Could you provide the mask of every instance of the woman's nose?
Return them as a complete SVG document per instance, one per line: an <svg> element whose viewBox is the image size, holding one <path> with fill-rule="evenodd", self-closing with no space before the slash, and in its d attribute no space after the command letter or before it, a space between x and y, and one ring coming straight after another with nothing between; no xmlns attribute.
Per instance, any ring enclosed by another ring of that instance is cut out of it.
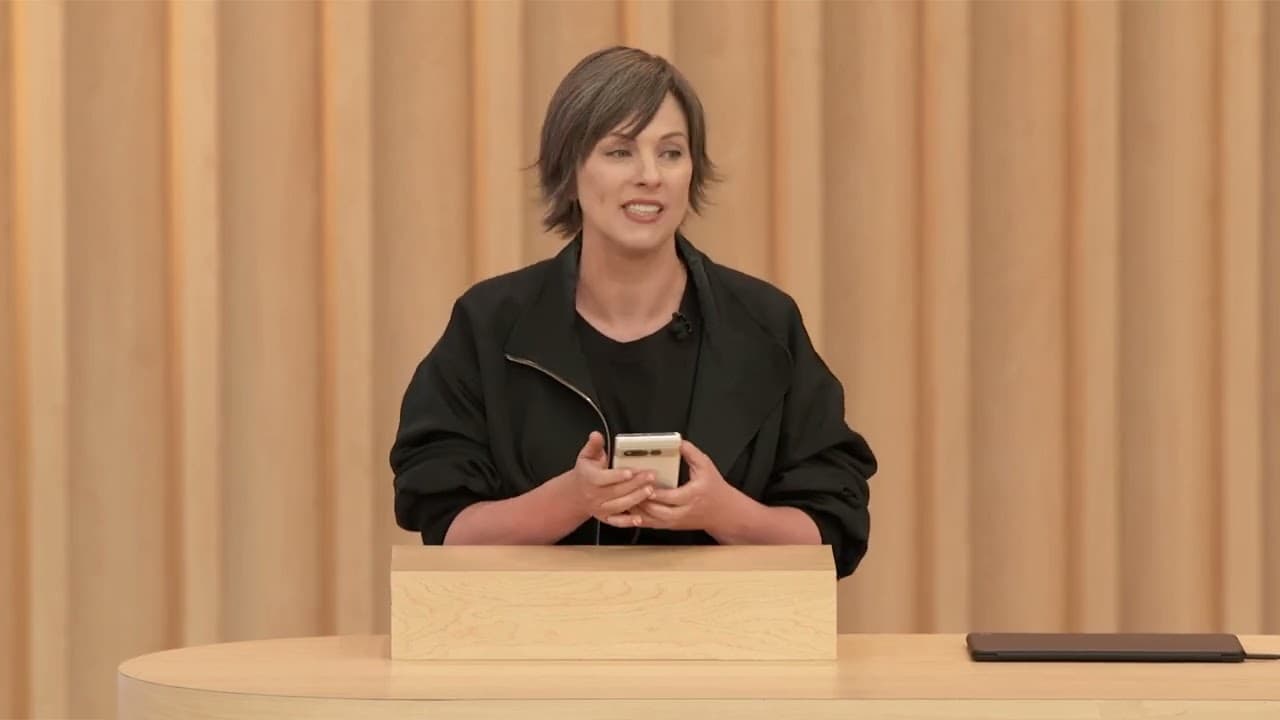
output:
<svg viewBox="0 0 1280 720"><path fill-rule="evenodd" d="M640 174L639 180L641 184L648 186L654 186L660 184L661 180L661 176L656 156L648 153L638 153L639 162L639 166L638 170Z"/></svg>

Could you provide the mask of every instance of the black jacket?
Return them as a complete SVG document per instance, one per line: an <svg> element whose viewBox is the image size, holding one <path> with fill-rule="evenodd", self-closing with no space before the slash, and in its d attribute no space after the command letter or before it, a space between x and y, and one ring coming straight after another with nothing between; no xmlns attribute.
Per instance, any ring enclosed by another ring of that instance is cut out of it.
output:
<svg viewBox="0 0 1280 720"><path fill-rule="evenodd" d="M516 496L571 468L590 430L606 433L574 328L574 300L581 240L576 238L552 259L476 284L456 302L444 334L418 367L404 395L399 430L389 457L395 477L395 515L401 528L420 532L425 544L440 544L454 517L470 503ZM869 479L878 465L865 440L845 424L842 386L814 350L793 299L770 284L714 263L679 235L677 249L688 268L703 318L702 338L686 438L706 453L731 485L766 505L802 508L815 520L824 543L832 546L838 577L850 575L866 552L869 529ZM577 545L596 541L595 520L590 520L560 542ZM657 529L638 540L666 544ZM688 542L714 542L705 532Z"/></svg>

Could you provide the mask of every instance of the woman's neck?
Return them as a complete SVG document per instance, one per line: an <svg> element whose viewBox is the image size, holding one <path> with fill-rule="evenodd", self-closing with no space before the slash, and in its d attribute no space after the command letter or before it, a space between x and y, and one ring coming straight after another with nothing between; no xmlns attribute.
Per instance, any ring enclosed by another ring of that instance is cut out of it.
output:
<svg viewBox="0 0 1280 720"><path fill-rule="evenodd" d="M616 340L625 341L647 336L669 323L673 313L678 310L687 280L687 273L677 254L674 242L666 244L659 251L641 254L612 253L604 243L588 241L584 238L581 254L575 302L578 312L599 331Z"/></svg>

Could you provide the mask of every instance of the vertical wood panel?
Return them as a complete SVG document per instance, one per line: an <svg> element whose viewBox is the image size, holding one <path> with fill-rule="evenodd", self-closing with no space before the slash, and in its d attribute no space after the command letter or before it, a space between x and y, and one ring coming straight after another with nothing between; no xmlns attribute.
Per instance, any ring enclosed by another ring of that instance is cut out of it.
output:
<svg viewBox="0 0 1280 720"><path fill-rule="evenodd" d="M1068 8L1069 71L1067 226L1068 257L1067 380L1067 469L1069 548L1068 627L1077 631L1107 632L1119 629L1119 478L1117 474L1118 275L1119 239L1119 14L1117 5L1106 3L1072 3Z"/></svg>
<svg viewBox="0 0 1280 720"><path fill-rule="evenodd" d="M380 467L371 480L375 485L375 551L371 561L377 583L374 603L375 627L382 633L389 627L389 545L421 541L418 537L394 528L392 478L386 459L396 431L401 398L414 369L445 327L454 300L471 281L471 225L467 212L472 184L471 144L469 7L463 2L446 3L376 3L373 8L373 143L374 287L374 425Z"/></svg>
<svg viewBox="0 0 1280 720"><path fill-rule="evenodd" d="M775 281L795 298L817 349L822 352L824 345L823 285L822 278L824 244L823 203L823 17L821 5L815 2L773 3L772 103L773 115L773 167L771 195L773 208L772 249Z"/></svg>
<svg viewBox="0 0 1280 720"><path fill-rule="evenodd" d="M472 160L475 170L471 197L474 252L472 278L478 280L513 270L523 264L526 207L525 182L521 176L522 136L524 89L521 69L525 54L523 27L526 12L523 0L496 0L471 4L472 52L472 123L475 129Z"/></svg>
<svg viewBox="0 0 1280 720"><path fill-rule="evenodd" d="M588 53L616 44L620 25L617 4L603 2L583 3L572 0L541 0L529 4L525 16L523 62L519 63L524 91L524 118L519 129L522 143L519 154L513 157L521 167L532 165L537 160L540 132L549 101L564 75ZM521 210L526 233L521 258L522 265L549 257L562 249L565 241L560 235L544 231L541 224L544 209L540 201L536 168L522 173L521 186L523 190Z"/></svg>
<svg viewBox="0 0 1280 720"><path fill-rule="evenodd" d="M102 717L113 713L114 668L127 658L171 646L176 639L177 616L170 601L172 572L168 448L169 369L165 233L164 6L157 3L70 3L66 15L66 83L67 239L71 408L70 425L71 590L72 594L71 712L77 716ZM120 169L128 167L129 181L120 182Z"/></svg>
<svg viewBox="0 0 1280 720"><path fill-rule="evenodd" d="M24 545L25 501L19 464L20 432L17 358L20 351L16 327L17 311L15 281L16 254L12 208L13 186L10 115L11 111L13 60L10 20L12 5L0 6L0 602L8 608L0 617L0 692L0 716L20 717L25 715L26 684L25 669L27 662L25 644L26 610L23 595L26 583L22 552Z"/></svg>
<svg viewBox="0 0 1280 720"><path fill-rule="evenodd" d="M678 61L674 56L674 11L671 0L621 0L622 33L625 44L663 57L673 62Z"/></svg>
<svg viewBox="0 0 1280 720"><path fill-rule="evenodd" d="M1280 204L1272 200L1280 196L1280 4L1269 3L1265 10L1264 72L1263 185L1263 231L1262 240L1263 316L1262 369L1264 478L1263 482L1264 584L1264 632L1280 633Z"/></svg>
<svg viewBox="0 0 1280 720"><path fill-rule="evenodd" d="M919 470L923 491L919 509L923 536L930 539L921 546L923 623L920 629L953 632L968 630L970 614L970 435L970 312L972 289L969 267L970 187L969 117L971 4L967 3L925 3L921 8L920 158L921 278L921 345Z"/></svg>
<svg viewBox="0 0 1280 720"><path fill-rule="evenodd" d="M723 3L698 1L675 4L676 52L682 71L699 94L707 117L709 154L727 181L711 188L709 205L700 217L691 213L685 225L689 238L716 261L769 280L772 274L771 229L771 100L767 82L770 70L769 6L764 3Z"/></svg>
<svg viewBox="0 0 1280 720"><path fill-rule="evenodd" d="M842 604L841 627L845 630L914 628L919 620L918 571L914 560L920 548L916 452L918 364L917 304L918 294L917 75L918 12L908 4L843 4L827 6L826 141L826 227L831 235L824 266L827 360L846 386L848 412L852 425L867 435L881 463L874 489L875 534L856 581L843 585L851 600Z"/></svg>
<svg viewBox="0 0 1280 720"><path fill-rule="evenodd" d="M1213 249L1213 5L1188 4L1126 4L1122 6L1122 56L1123 238L1121 261L1121 470L1125 480L1122 502L1122 621L1128 628L1178 632L1203 627L1214 622L1216 511L1212 480L1217 472L1213 457L1215 427L1213 370L1215 261Z"/></svg>
<svg viewBox="0 0 1280 720"><path fill-rule="evenodd" d="M1262 471L1261 336L1261 208L1262 33L1262 8L1258 2L1238 2L1216 5L1219 31L1217 69L1218 96L1218 232L1221 299L1218 345L1222 354L1219 366L1221 467L1217 475L1223 497L1220 509L1222 584L1222 626L1234 632L1260 632L1262 607Z"/></svg>
<svg viewBox="0 0 1280 720"><path fill-rule="evenodd" d="M221 636L223 558L222 385L222 267L220 247L218 124L217 6L212 3L175 2L168 6L168 64L171 284L171 335L176 339L174 360L176 424L173 462L178 471L175 480L181 523L181 583L179 603L182 645L215 643Z"/></svg>
<svg viewBox="0 0 1280 720"><path fill-rule="evenodd" d="M320 379L320 264L318 38L318 6L299 3L236 3L219 6L220 98L220 146L225 149L221 181L226 287L235 289L225 297L224 391L226 456L225 635L229 639L318 633L324 601L319 552L322 469Z"/></svg>
<svg viewBox="0 0 1280 720"><path fill-rule="evenodd" d="M1020 4L981 3L974 6L973 189L972 267L975 275L973 317L974 380L972 521L975 578L982 578L973 599L975 628L1057 629L1065 622L1064 354L1065 284L1064 200L1065 154L1065 6L1054 3Z"/></svg>
<svg viewBox="0 0 1280 720"><path fill-rule="evenodd" d="M375 578L370 557L374 547L374 479L378 474L373 432L373 259L372 176L372 32L370 3L327 0L323 6L324 124L325 298L325 402L329 524L323 530L330 555L325 577L332 604L331 631L342 634L372 631Z"/></svg>
<svg viewBox="0 0 1280 720"><path fill-rule="evenodd" d="M68 344L67 211L64 134L66 103L64 82L64 6L58 3L24 3L11 5L13 29L13 147L15 272L17 294L20 391L24 446L20 450L26 501L25 544L26 553L27 679L29 684L27 712L36 716L63 716L69 713L70 671L70 502L68 462L69 398Z"/></svg>

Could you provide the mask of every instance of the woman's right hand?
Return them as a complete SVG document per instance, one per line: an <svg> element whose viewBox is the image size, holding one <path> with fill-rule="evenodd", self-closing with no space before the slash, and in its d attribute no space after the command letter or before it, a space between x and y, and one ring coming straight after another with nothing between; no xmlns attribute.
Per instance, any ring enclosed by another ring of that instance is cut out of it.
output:
<svg viewBox="0 0 1280 720"><path fill-rule="evenodd" d="M609 469L602 434L593 431L578 455L573 469L561 476L573 500L582 512L602 521L610 516L626 512L652 496L655 479L652 472L636 472L629 469Z"/></svg>

